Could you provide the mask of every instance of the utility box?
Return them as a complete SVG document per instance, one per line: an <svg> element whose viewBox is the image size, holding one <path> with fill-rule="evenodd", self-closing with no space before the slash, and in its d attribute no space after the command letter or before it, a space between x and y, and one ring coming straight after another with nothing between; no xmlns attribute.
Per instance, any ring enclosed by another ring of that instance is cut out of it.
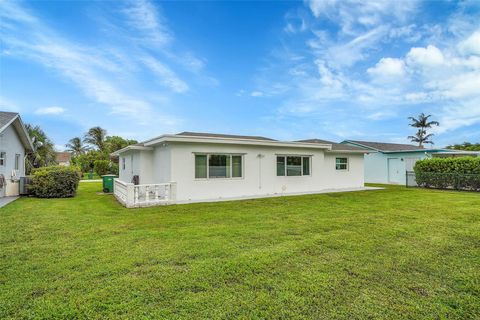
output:
<svg viewBox="0 0 480 320"><path fill-rule="evenodd" d="M103 192L106 193L113 193L114 189L114 178L118 177L115 175L102 175L103 187Z"/></svg>

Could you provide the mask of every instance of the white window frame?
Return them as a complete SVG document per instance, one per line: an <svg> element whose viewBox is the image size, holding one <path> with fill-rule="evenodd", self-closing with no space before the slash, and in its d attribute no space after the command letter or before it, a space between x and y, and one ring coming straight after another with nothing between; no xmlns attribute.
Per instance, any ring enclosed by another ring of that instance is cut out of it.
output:
<svg viewBox="0 0 480 320"><path fill-rule="evenodd" d="M7 155L5 151L0 151L0 166L6 166L6 163Z"/></svg>
<svg viewBox="0 0 480 320"><path fill-rule="evenodd" d="M122 157L122 171L125 171L126 167L126 158L124 157Z"/></svg>
<svg viewBox="0 0 480 320"><path fill-rule="evenodd" d="M21 170L20 169L20 161L21 155L19 154L15 154L15 156L14 169L17 171Z"/></svg>
<svg viewBox="0 0 480 320"><path fill-rule="evenodd" d="M349 171L349 165L350 161L349 157L335 157L335 170L337 171L344 172ZM337 169L337 159L345 159L347 160L346 164L346 168L344 169Z"/></svg>
<svg viewBox="0 0 480 320"><path fill-rule="evenodd" d="M245 156L244 158L245 153L221 153L217 152L209 153L198 152L194 152L193 155L194 176L194 180L200 180L198 181L207 180L239 180L244 179L245 173L244 169L245 167L244 160ZM209 165L209 156L212 155L222 155L229 156L230 158L230 177L214 177L210 178ZM195 157L198 155L205 155L207 158L206 166L207 168L206 174L206 178L196 178L195 175ZM242 173L241 177L233 177L232 172L233 174L233 166L232 157L235 156L240 156L241 158L241 173Z"/></svg>
<svg viewBox="0 0 480 320"><path fill-rule="evenodd" d="M311 177L312 175L312 155L291 154L276 154L275 157L275 176L280 177ZM301 159L301 175L297 176L291 176L287 175L287 157L300 157ZM285 158L285 162L284 175L279 176L277 170L277 158L279 157L283 157ZM303 159L305 158L309 158L309 174L304 176L303 171Z"/></svg>

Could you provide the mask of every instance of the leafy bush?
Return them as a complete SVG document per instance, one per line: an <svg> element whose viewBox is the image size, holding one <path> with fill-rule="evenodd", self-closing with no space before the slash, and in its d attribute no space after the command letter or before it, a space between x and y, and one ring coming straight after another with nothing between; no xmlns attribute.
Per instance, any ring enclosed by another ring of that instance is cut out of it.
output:
<svg viewBox="0 0 480 320"><path fill-rule="evenodd" d="M466 157L462 157L460 158L438 158L426 159L417 161L414 168L417 184L422 187L443 189L452 188L458 190L480 190L480 158Z"/></svg>
<svg viewBox="0 0 480 320"><path fill-rule="evenodd" d="M110 167L110 161L106 160L96 160L94 163L94 170L97 175L101 176L109 173Z"/></svg>
<svg viewBox="0 0 480 320"><path fill-rule="evenodd" d="M59 166L50 166L36 169L33 171L32 182L29 188L32 194L37 197L44 198L63 198L75 196L78 185L80 179L79 174L75 167Z"/></svg>
<svg viewBox="0 0 480 320"><path fill-rule="evenodd" d="M110 166L109 172L110 174L114 174L118 176L119 174L119 165L115 163L112 162Z"/></svg>

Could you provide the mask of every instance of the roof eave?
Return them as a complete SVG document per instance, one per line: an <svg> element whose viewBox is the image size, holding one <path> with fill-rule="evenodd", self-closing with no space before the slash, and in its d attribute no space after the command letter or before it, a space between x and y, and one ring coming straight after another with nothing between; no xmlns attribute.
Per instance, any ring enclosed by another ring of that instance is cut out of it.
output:
<svg viewBox="0 0 480 320"><path fill-rule="evenodd" d="M0 129L0 133L2 133L5 129L11 125L15 125L15 122L18 121L18 125L15 129L19 135L23 133L23 137L20 136L20 140L21 140L24 147L28 152L33 152L34 147L29 135L29 134L19 114L17 114L7 123L1 128Z"/></svg>
<svg viewBox="0 0 480 320"><path fill-rule="evenodd" d="M256 145L263 146L276 146L287 147L300 148L302 147L307 148L324 149L331 150L331 144L304 143L296 142L276 141L251 139L231 138L222 137L222 138L215 137L199 136L188 136L168 135L164 135L154 139L145 141L144 144L146 146L153 146L160 143L167 142L182 142L205 143L228 144Z"/></svg>
<svg viewBox="0 0 480 320"><path fill-rule="evenodd" d="M111 153L110 152L110 156L114 157L118 157L121 154L125 152L133 150L144 151L152 151L153 149L152 147L140 146L135 146L131 145Z"/></svg>
<svg viewBox="0 0 480 320"><path fill-rule="evenodd" d="M332 153L347 153L358 154L362 154L375 153L375 151L365 150L328 150L325 152Z"/></svg>

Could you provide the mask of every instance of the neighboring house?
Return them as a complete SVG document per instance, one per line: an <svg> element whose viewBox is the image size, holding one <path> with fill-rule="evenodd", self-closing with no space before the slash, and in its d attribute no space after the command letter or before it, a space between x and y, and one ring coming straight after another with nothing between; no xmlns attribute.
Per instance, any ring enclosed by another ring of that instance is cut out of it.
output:
<svg viewBox="0 0 480 320"><path fill-rule="evenodd" d="M365 149L318 140L290 142L279 141L263 137L184 132L175 135L163 135L117 151L111 155L119 157L119 178L115 180L114 193L118 200L127 207L135 207L162 204L249 198L278 195L314 193L334 189L364 189L363 161Z"/></svg>
<svg viewBox="0 0 480 320"><path fill-rule="evenodd" d="M33 151L33 147L27 131L18 113L0 111L0 197L9 196L15 196L19 194L19 178L25 176L25 158L28 153Z"/></svg>
<svg viewBox="0 0 480 320"><path fill-rule="evenodd" d="M56 163L57 161L58 165L65 166L69 166L70 164L71 159L72 155L70 152L56 152Z"/></svg>
<svg viewBox="0 0 480 320"><path fill-rule="evenodd" d="M435 154L450 151L455 154L455 150L439 149L428 149L413 145L405 144L374 142L350 140L346 140L341 143L362 148L371 152L365 156L365 182L370 183L395 184L406 184L406 171L412 171L416 161L426 158L430 158Z"/></svg>

